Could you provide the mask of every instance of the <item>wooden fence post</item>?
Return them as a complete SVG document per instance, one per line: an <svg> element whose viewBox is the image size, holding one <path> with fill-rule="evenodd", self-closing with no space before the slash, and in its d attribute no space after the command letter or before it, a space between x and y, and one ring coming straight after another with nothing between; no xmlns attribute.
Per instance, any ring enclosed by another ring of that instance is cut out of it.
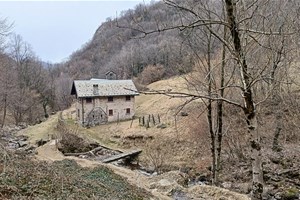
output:
<svg viewBox="0 0 300 200"><path fill-rule="evenodd" d="M149 113L148 118L148 125L150 125L151 115Z"/></svg>
<svg viewBox="0 0 300 200"><path fill-rule="evenodd" d="M156 125L155 118L153 114L152 113L152 118L154 126Z"/></svg>
<svg viewBox="0 0 300 200"><path fill-rule="evenodd" d="M132 117L132 122L131 120L130 128L132 128L133 120L134 122L134 117Z"/></svg>
<svg viewBox="0 0 300 200"><path fill-rule="evenodd" d="M143 115L142 120L142 125L145 126L145 119Z"/></svg>

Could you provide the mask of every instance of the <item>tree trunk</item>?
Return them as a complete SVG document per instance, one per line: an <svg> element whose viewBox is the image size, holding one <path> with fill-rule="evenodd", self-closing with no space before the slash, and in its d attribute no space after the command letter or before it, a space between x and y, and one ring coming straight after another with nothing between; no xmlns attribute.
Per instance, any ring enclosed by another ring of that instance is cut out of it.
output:
<svg viewBox="0 0 300 200"><path fill-rule="evenodd" d="M283 125L282 120L282 114L280 110L277 110L276 113L275 118L276 118L275 122L276 120L276 125L274 134L272 150L274 151L278 151L283 150L280 147L279 142L279 138L282 128Z"/></svg>
<svg viewBox="0 0 300 200"><path fill-rule="evenodd" d="M282 116L282 108L280 107L281 105L282 100L279 94L278 95L279 91L275 89L274 88L274 93L272 96L272 101L273 109L275 113L275 129L274 133L273 142L272 150L275 151L280 151L281 149L279 143L279 137L283 127Z"/></svg>
<svg viewBox="0 0 300 200"><path fill-rule="evenodd" d="M259 134L257 130L257 119L255 105L253 99L251 83L250 79L251 77L249 73L247 64L243 49L242 48L237 21L234 11L236 10L236 4L231 0L225 0L226 6L227 19L230 27L230 30L233 41L234 49L240 67L241 79L243 83L243 91L244 106L245 104L244 111L248 127L247 131L250 137L249 141L251 150L252 172L252 193L251 200L261 200L263 191L263 173L261 159L261 151L260 138Z"/></svg>
<svg viewBox="0 0 300 200"><path fill-rule="evenodd" d="M212 163L211 167L212 175L212 185L216 185L216 142L215 135L213 127L213 115L212 100L208 100L207 113L208 122L209 128L209 132L211 140L211 151ZM207 48L207 68L208 76L207 74L208 91L208 95L211 96L212 94L212 80L211 61L211 33L209 33Z"/></svg>
<svg viewBox="0 0 300 200"><path fill-rule="evenodd" d="M207 116L208 118L209 130L211 141L211 150L212 164L211 168L212 174L212 185L215 185L216 183L216 152L215 145L216 147L215 140L215 134L213 130L212 113L212 100L209 100L208 107L207 105L208 112Z"/></svg>
<svg viewBox="0 0 300 200"><path fill-rule="evenodd" d="M215 181L217 185L219 181L219 174L221 166L220 167L221 159L222 142L223 132L223 101L218 101L217 104L217 119L218 123L217 137L216 152L217 150L216 163L216 172ZM220 97L224 98L224 86L225 70L226 60L225 62L226 56L226 48L225 44L223 44L222 55L221 75L220 86ZM226 27L224 27L224 39L226 39Z"/></svg>
<svg viewBox="0 0 300 200"><path fill-rule="evenodd" d="M245 112L247 116L248 114L248 120L247 118L248 126L248 132L250 136L251 157L252 165L252 188L251 199L254 200L260 200L262 199L263 187L263 173L262 164L261 157L262 159L261 150L260 139L259 135L257 131L257 120L256 116L254 112L250 113Z"/></svg>
<svg viewBox="0 0 300 200"><path fill-rule="evenodd" d="M273 93L271 97L272 107L273 111L275 111L275 129L274 133L272 150L275 151L280 151L281 149L279 145L279 137L283 127L282 114L283 116L282 109L282 101L283 101L280 95L280 82L277 83L275 80L275 73L278 68L279 64L281 60L282 54L282 49L284 48L281 48L277 53L276 61L274 62L273 69L271 73L271 85L273 88ZM284 41L283 39L282 44Z"/></svg>
<svg viewBox="0 0 300 200"><path fill-rule="evenodd" d="M47 113L47 109L48 101L46 100L44 100L42 104L44 112L45 119L46 118L50 117L49 116L48 111Z"/></svg>
<svg viewBox="0 0 300 200"><path fill-rule="evenodd" d="M4 127L5 123L6 116L7 110L7 95L5 95L4 98L3 115L1 127L2 129Z"/></svg>

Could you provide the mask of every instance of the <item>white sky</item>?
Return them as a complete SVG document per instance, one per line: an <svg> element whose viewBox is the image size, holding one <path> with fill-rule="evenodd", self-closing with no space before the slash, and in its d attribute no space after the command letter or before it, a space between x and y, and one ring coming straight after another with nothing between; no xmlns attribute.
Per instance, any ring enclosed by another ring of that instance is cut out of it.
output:
<svg viewBox="0 0 300 200"><path fill-rule="evenodd" d="M0 17L5 18L14 23L13 32L21 35L25 41L29 43L32 46L33 50L40 59L46 62L48 61L54 63L66 60L70 55L70 54L78 49L84 44L90 40L98 27L109 17L115 18L123 10L133 9L137 4L142 3L148 4L151 0L122 0L104 1L100 0L96 1L61 1L57 0L53 1L4 1L0 0Z"/></svg>

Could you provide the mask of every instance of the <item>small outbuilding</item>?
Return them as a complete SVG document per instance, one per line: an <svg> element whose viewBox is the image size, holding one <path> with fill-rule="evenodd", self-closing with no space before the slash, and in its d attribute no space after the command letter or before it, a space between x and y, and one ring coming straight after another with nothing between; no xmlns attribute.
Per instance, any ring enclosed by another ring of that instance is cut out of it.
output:
<svg viewBox="0 0 300 200"><path fill-rule="evenodd" d="M76 102L77 118L78 122L84 126L93 126L110 122L123 120L130 119L135 115L135 96L139 95L135 86L132 80L119 80L97 79L93 78L89 80L74 80L72 87L71 94L76 96Z"/></svg>

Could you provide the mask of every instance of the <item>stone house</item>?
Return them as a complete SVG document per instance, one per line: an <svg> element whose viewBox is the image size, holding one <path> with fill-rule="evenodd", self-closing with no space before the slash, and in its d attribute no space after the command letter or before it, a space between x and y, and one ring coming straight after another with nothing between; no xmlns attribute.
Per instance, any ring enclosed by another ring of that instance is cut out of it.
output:
<svg viewBox="0 0 300 200"><path fill-rule="evenodd" d="M110 122L123 120L130 119L134 116L135 112L135 96L139 95L135 86L132 80L119 80L97 79L92 79L88 80L74 80L71 91L71 95L75 95L76 99L76 106L77 118L78 122L84 126L93 126Z"/></svg>

